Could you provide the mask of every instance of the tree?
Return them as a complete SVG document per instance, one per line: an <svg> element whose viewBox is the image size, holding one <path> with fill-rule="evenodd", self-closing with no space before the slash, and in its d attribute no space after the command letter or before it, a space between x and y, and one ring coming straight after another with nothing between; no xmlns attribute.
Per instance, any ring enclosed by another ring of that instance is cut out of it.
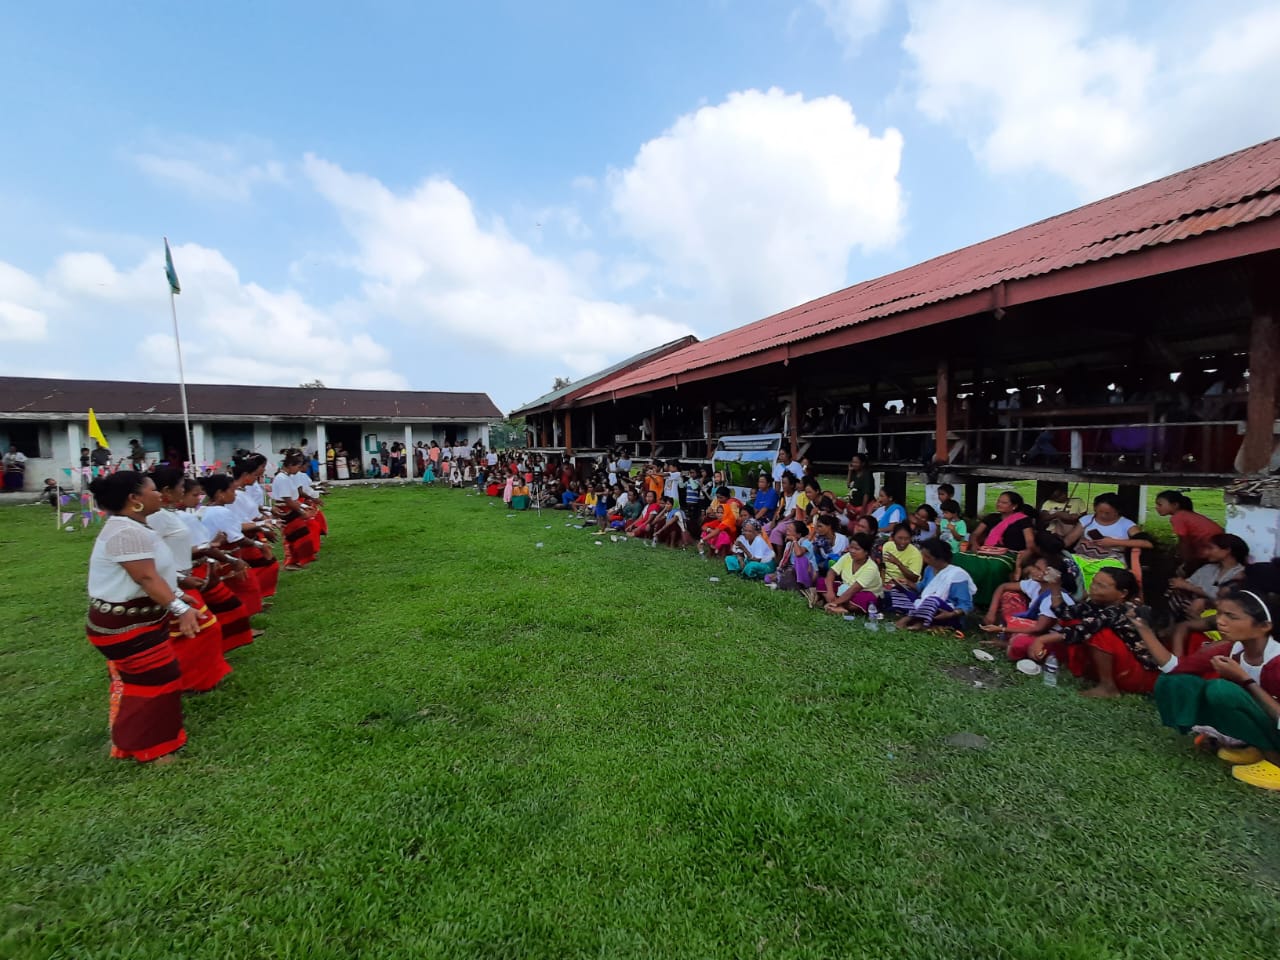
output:
<svg viewBox="0 0 1280 960"><path fill-rule="evenodd" d="M570 385L572 381L568 378L558 376L554 378L552 390L559 390Z"/></svg>
<svg viewBox="0 0 1280 960"><path fill-rule="evenodd" d="M298 387L306 389L325 389L326 385L318 378L315 380L301 383Z"/></svg>

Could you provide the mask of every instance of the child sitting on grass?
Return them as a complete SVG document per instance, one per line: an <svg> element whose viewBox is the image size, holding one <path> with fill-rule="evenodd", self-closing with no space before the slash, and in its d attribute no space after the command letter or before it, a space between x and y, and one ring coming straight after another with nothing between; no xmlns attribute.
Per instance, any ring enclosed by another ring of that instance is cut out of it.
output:
<svg viewBox="0 0 1280 960"><path fill-rule="evenodd" d="M673 548L682 548L693 543L686 513L675 498L664 495L660 504L665 510L661 524L656 526L656 531L653 536L653 540Z"/></svg>

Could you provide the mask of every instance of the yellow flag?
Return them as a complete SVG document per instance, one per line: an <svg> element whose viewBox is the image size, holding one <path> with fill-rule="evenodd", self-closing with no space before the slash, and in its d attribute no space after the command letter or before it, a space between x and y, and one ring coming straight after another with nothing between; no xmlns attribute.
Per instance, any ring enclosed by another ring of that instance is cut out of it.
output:
<svg viewBox="0 0 1280 960"><path fill-rule="evenodd" d="M108 447L107 440L100 427L92 407L88 412L88 433L91 438L95 440L104 448Z"/></svg>

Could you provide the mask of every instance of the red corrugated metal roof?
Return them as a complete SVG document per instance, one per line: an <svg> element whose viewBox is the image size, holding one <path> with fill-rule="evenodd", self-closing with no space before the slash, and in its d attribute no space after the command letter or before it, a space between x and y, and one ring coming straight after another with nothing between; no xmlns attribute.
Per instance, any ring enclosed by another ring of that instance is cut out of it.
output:
<svg viewBox="0 0 1280 960"><path fill-rule="evenodd" d="M676 351L597 387L582 397L589 399L826 334L870 320L897 315L1013 281L1044 275L1272 217L1280 211L1280 142L1277 138L966 248L961 249L886 276L870 280Z"/></svg>

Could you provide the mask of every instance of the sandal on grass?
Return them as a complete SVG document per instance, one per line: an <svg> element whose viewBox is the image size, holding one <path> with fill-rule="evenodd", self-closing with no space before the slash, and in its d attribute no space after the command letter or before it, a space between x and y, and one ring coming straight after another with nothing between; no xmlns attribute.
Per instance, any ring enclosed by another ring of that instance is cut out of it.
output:
<svg viewBox="0 0 1280 960"><path fill-rule="evenodd" d="M1267 761L1262 761L1253 764L1232 766L1232 775L1238 780L1263 789L1280 791L1280 767Z"/></svg>
<svg viewBox="0 0 1280 960"><path fill-rule="evenodd" d="M1257 747L1247 746L1242 748L1224 747L1217 750L1216 754L1218 758L1230 764L1237 765L1249 765L1256 764L1263 760L1262 752Z"/></svg>

